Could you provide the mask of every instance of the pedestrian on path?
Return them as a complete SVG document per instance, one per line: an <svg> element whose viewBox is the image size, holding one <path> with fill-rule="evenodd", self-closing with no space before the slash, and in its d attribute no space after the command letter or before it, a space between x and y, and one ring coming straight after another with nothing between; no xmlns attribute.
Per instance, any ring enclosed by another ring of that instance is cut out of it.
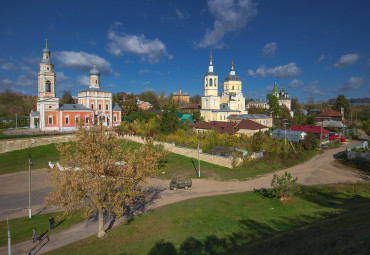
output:
<svg viewBox="0 0 370 255"><path fill-rule="evenodd" d="M33 242L34 244L37 240L37 233L36 228L33 228L33 235L32 236Z"/></svg>
<svg viewBox="0 0 370 255"><path fill-rule="evenodd" d="M54 220L53 216L50 216L49 219L50 229L51 231L54 227Z"/></svg>

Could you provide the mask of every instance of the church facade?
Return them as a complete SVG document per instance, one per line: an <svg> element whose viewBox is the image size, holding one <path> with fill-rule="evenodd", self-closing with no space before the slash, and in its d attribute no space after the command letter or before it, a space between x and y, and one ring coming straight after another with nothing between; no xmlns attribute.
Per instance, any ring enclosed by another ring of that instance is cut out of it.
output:
<svg viewBox="0 0 370 255"><path fill-rule="evenodd" d="M275 81L272 93L272 95L276 96L278 98L278 102L280 107L283 105L285 105L291 112L291 98L290 100L288 92L285 92L283 88L279 94L276 83L276 81Z"/></svg>
<svg viewBox="0 0 370 255"><path fill-rule="evenodd" d="M121 108L117 105L112 105L112 93L100 87L100 73L95 64L93 68L90 72L90 83L89 88L78 92L78 104L60 104L59 100L56 96L56 74L53 69L54 67L50 58L51 52L46 45L43 51L43 57L40 63L40 71L38 74L38 91L37 110L30 113L30 128L38 128L42 131L71 131L76 130L79 125L89 126L94 123L98 124L101 123L107 127L111 127L120 125L121 119Z"/></svg>
<svg viewBox="0 0 370 255"><path fill-rule="evenodd" d="M245 98L242 92L242 83L239 76L235 74L234 66L232 61L231 69L228 76L225 79L223 83L223 92L220 97L218 94L218 75L214 72L212 60L212 54L210 60L208 71L204 76L204 95L201 99L202 103L202 106L200 110L201 115L206 122L213 121L228 121L227 118L232 114L244 114L248 112L245 109Z"/></svg>

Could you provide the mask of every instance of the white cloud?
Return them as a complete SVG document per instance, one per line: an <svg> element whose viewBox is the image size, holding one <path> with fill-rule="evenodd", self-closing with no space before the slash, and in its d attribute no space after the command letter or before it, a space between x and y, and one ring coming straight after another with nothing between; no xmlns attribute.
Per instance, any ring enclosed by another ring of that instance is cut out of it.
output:
<svg viewBox="0 0 370 255"><path fill-rule="evenodd" d="M255 76L260 76L264 77L268 75L270 75L276 78L292 78L300 74L301 72L300 68L297 66L295 62L292 62L288 64L283 66L278 66L273 68L269 68L264 65L260 66L256 71L254 71L250 69L248 71L248 75Z"/></svg>
<svg viewBox="0 0 370 255"><path fill-rule="evenodd" d="M266 57L271 57L275 56L275 53L278 48L277 44L276 42L272 42L267 44L263 47L262 52L263 56Z"/></svg>
<svg viewBox="0 0 370 255"><path fill-rule="evenodd" d="M89 76L81 75L82 76L78 76L77 79L77 83L82 86L89 86L90 84L90 78Z"/></svg>
<svg viewBox="0 0 370 255"><path fill-rule="evenodd" d="M116 78L120 77L120 73L116 72L114 72L114 77Z"/></svg>
<svg viewBox="0 0 370 255"><path fill-rule="evenodd" d="M69 79L70 78L63 73L65 72L56 72L56 81L58 82L62 82Z"/></svg>
<svg viewBox="0 0 370 255"><path fill-rule="evenodd" d="M251 96L255 96L257 93L257 91L249 91L248 90L247 95L251 97Z"/></svg>
<svg viewBox="0 0 370 255"><path fill-rule="evenodd" d="M219 42L224 38L224 36L228 33L240 30L246 26L250 19L257 15L257 11L256 4L251 0L208 0L207 2L210 13L215 17L214 25L212 30L207 29L204 38L198 43L196 43L196 46L201 48L212 47L219 48L223 46L223 43Z"/></svg>
<svg viewBox="0 0 370 255"><path fill-rule="evenodd" d="M151 63L158 63L161 57L168 57L170 60L174 57L168 53L166 49L166 45L158 39L151 40L147 39L144 35L140 35L120 34L111 27L108 32L108 38L110 41L107 46L108 48L108 52L114 56L119 57L127 53L135 55L140 56L143 61L147 61ZM123 25L119 22L115 24L115 27Z"/></svg>
<svg viewBox="0 0 370 255"><path fill-rule="evenodd" d="M287 89L294 88L298 88L303 86L304 84L302 80L295 79L291 81L286 88Z"/></svg>
<svg viewBox="0 0 370 255"><path fill-rule="evenodd" d="M269 86L266 86L263 90L264 92L271 93L273 89L273 85Z"/></svg>
<svg viewBox="0 0 370 255"><path fill-rule="evenodd" d="M112 88L113 86L114 88L115 84L108 84L107 86Z"/></svg>
<svg viewBox="0 0 370 255"><path fill-rule="evenodd" d="M324 60L325 56L323 55L322 55L318 58L317 63L323 62L322 61Z"/></svg>
<svg viewBox="0 0 370 255"><path fill-rule="evenodd" d="M152 83L149 81L145 81L141 84L146 85L150 85Z"/></svg>
<svg viewBox="0 0 370 255"><path fill-rule="evenodd" d="M21 71L23 71L23 73L16 78L18 79L14 80L6 79L0 80L0 89L12 89L13 91L20 90L22 90L18 87L26 87L31 90L37 90L37 73L30 68L26 66L21 66Z"/></svg>
<svg viewBox="0 0 370 255"><path fill-rule="evenodd" d="M151 73L152 71L153 70L144 69L140 69L139 72L140 74L147 73Z"/></svg>
<svg viewBox="0 0 370 255"><path fill-rule="evenodd" d="M18 69L17 65L16 64L12 62L7 62L9 63L5 63L1 65L1 69L7 71L14 71Z"/></svg>
<svg viewBox="0 0 370 255"><path fill-rule="evenodd" d="M96 64L97 68L101 73L105 75L109 75L112 71L111 64L105 59L94 54L90 54L82 51L78 52L72 51L62 51L60 52L55 52L54 55L56 59L60 64L62 66L70 69L75 70L82 72L87 72L93 68L94 63Z"/></svg>
<svg viewBox="0 0 370 255"><path fill-rule="evenodd" d="M337 92L342 92L347 91L354 90L363 85L365 81L366 80L360 77L351 77L350 79L346 81L343 85L336 89L334 90Z"/></svg>
<svg viewBox="0 0 370 255"><path fill-rule="evenodd" d="M41 61L41 57L29 56L24 57L22 58L24 62L26 62L28 64L38 66Z"/></svg>
<svg viewBox="0 0 370 255"><path fill-rule="evenodd" d="M370 66L370 59L367 60L367 65Z"/></svg>
<svg viewBox="0 0 370 255"><path fill-rule="evenodd" d="M177 9L175 10L177 18L182 21L182 20L186 20L190 18L190 15L186 15L181 12L181 11Z"/></svg>
<svg viewBox="0 0 370 255"><path fill-rule="evenodd" d="M334 64L334 66L340 68L355 64L360 58L360 55L358 54L348 54L341 56L336 64Z"/></svg>
<svg viewBox="0 0 370 255"><path fill-rule="evenodd" d="M324 93L319 87L319 85L318 87L319 81L317 80L315 81L310 83L301 91L307 94L312 96L323 95Z"/></svg>

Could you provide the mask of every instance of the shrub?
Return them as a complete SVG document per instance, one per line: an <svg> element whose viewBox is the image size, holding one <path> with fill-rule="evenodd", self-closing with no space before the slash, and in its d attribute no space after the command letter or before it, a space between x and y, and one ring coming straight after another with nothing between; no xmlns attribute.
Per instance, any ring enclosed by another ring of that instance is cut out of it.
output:
<svg viewBox="0 0 370 255"><path fill-rule="evenodd" d="M297 182L298 178L292 179L292 177L290 173L286 172L281 176L274 174L273 178L271 182L272 190L273 195L278 198L281 199L285 198L289 198L293 196L293 194L301 192L300 191L300 186Z"/></svg>

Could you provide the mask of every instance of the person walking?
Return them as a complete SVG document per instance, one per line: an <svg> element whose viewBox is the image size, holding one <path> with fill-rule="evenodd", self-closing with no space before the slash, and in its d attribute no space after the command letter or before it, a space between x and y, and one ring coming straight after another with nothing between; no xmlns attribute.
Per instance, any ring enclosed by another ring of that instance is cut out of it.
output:
<svg viewBox="0 0 370 255"><path fill-rule="evenodd" d="M53 216L50 216L49 219L50 229L51 231L54 227L54 220Z"/></svg>
<svg viewBox="0 0 370 255"><path fill-rule="evenodd" d="M37 233L36 228L33 228L33 235L32 236L33 242L34 244L37 240Z"/></svg>

